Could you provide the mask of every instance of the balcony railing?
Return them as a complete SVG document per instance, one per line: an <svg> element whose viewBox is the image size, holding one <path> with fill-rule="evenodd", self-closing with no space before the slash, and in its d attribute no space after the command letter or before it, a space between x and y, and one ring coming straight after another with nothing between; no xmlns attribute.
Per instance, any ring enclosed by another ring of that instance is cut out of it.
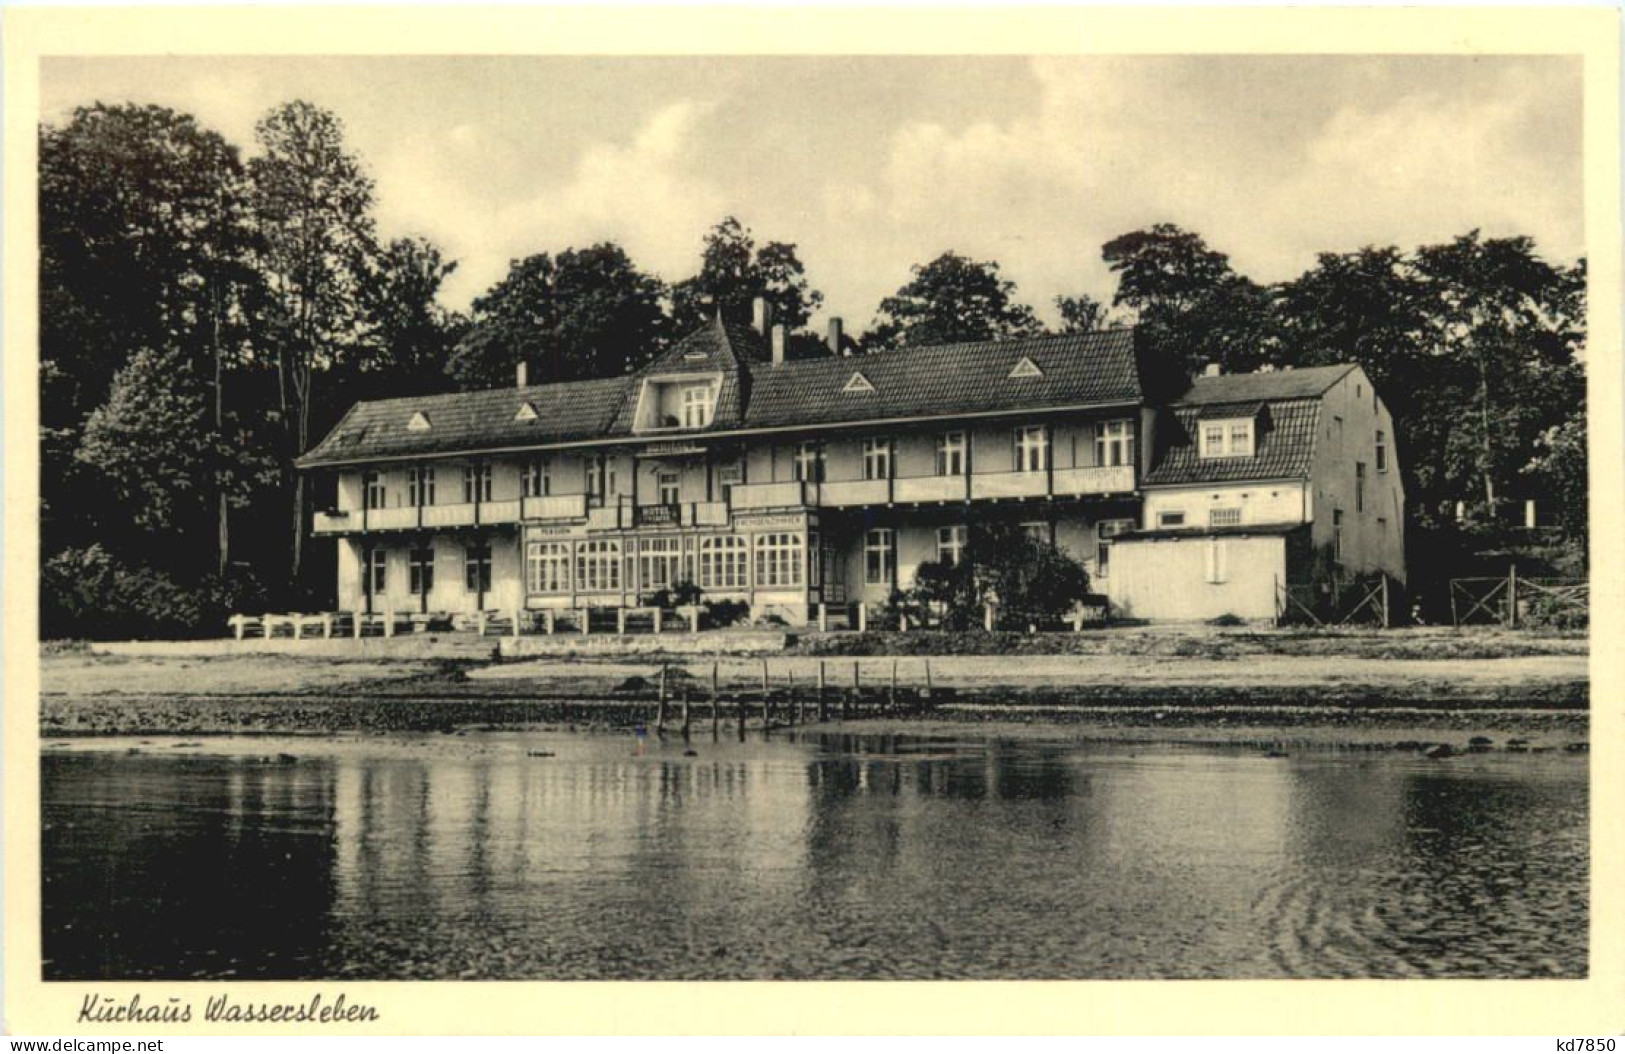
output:
<svg viewBox="0 0 1625 1054"><path fill-rule="evenodd" d="M313 520L313 531L318 534L342 533L361 529L361 516L359 511L340 510L316 511Z"/></svg>
<svg viewBox="0 0 1625 1054"><path fill-rule="evenodd" d="M818 499L821 505L828 507L882 505L891 501L890 480L882 478L846 481L827 481L820 485Z"/></svg>
<svg viewBox="0 0 1625 1054"><path fill-rule="evenodd" d="M1039 497L1049 494L1049 473L1043 470L1026 472L1003 472L972 475L972 497L978 499Z"/></svg>
<svg viewBox="0 0 1625 1054"><path fill-rule="evenodd" d="M787 481L772 483L737 484L731 487L731 505L734 510L751 510L777 508L801 508L818 504L818 485L799 481Z"/></svg>
<svg viewBox="0 0 1625 1054"><path fill-rule="evenodd" d="M1054 470L1053 491L1057 495L1110 494L1132 492L1135 488L1135 468L1131 465L1119 465Z"/></svg>
<svg viewBox="0 0 1625 1054"><path fill-rule="evenodd" d="M905 477L894 480L894 500L901 502L934 502L963 501L968 495L965 475L951 475L949 476Z"/></svg>
<svg viewBox="0 0 1625 1054"><path fill-rule="evenodd" d="M522 500L522 518L528 520L559 520L584 518L587 514L585 493L572 495L555 495L527 497Z"/></svg>

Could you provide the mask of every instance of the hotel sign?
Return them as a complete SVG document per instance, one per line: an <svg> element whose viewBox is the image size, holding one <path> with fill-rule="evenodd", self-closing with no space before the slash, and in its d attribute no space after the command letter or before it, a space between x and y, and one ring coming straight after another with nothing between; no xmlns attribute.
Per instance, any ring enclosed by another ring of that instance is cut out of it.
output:
<svg viewBox="0 0 1625 1054"><path fill-rule="evenodd" d="M706 453L706 448L687 441L670 441L672 442L652 443L644 447L638 456L647 457L661 457L697 455Z"/></svg>
<svg viewBox="0 0 1625 1054"><path fill-rule="evenodd" d="M807 518L805 514L785 513L756 514L744 513L735 513L733 519L736 527L755 529L801 529L807 527Z"/></svg>

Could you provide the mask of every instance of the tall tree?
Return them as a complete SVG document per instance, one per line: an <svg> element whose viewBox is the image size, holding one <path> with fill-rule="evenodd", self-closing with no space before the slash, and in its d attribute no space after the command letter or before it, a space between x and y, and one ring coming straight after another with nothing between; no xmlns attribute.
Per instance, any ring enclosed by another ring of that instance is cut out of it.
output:
<svg viewBox="0 0 1625 1054"><path fill-rule="evenodd" d="M218 436L226 426L226 371L242 357L248 342L247 316L256 280L249 261L254 235L248 212L245 176L236 149L188 116L157 106L98 106L80 107L62 127L42 126L40 136L41 356L43 446L42 533L47 545L62 544L58 527L88 522L72 492L79 465L72 457L85 416L106 398L113 377L137 347L177 357L211 374L212 420ZM217 566L224 569L229 549L227 499L217 494Z"/></svg>
<svg viewBox="0 0 1625 1054"><path fill-rule="evenodd" d="M99 518L108 541L120 548L131 547L130 526L141 538L138 555L143 563L169 563L195 574L198 568L186 566L185 554L207 535L218 495L233 505L241 505L275 463L241 438L230 421L224 428L214 417L212 383L201 367L179 350L140 349L116 375L106 402L89 415L75 456L97 480L109 510ZM153 559L166 551L172 560Z"/></svg>
<svg viewBox="0 0 1625 1054"><path fill-rule="evenodd" d="M1106 324L1107 311L1105 305L1087 294L1056 296L1053 301L1062 321L1059 333L1087 333L1101 328Z"/></svg>
<svg viewBox="0 0 1625 1054"><path fill-rule="evenodd" d="M821 291L811 288L795 244L773 241L758 246L751 231L734 216L727 216L706 234L700 272L672 287L672 314L678 334L691 332L719 310L730 321L749 322L754 298L763 297L773 306L774 318L792 331L803 329L824 300Z"/></svg>
<svg viewBox="0 0 1625 1054"><path fill-rule="evenodd" d="M1103 258L1120 279L1112 304L1132 310L1146 349L1169 368L1194 375L1213 362L1230 372L1246 372L1273 361L1270 299L1268 290L1233 270L1226 255L1209 247L1201 236L1172 224L1164 223L1117 237L1103 247Z"/></svg>
<svg viewBox="0 0 1625 1054"><path fill-rule="evenodd" d="M261 153L249 162L256 212L263 239L262 269L268 284L269 302L264 321L275 347L281 410L292 454L307 449L318 373L353 352L361 337L363 313L359 295L375 245L372 217L373 181L345 145L342 123L334 114L307 102L295 101L278 106L257 122L256 137ZM306 514L304 474L293 474L293 535L291 569L296 581L301 575Z"/></svg>
<svg viewBox="0 0 1625 1054"><path fill-rule="evenodd" d="M914 266L912 279L893 295L882 300L876 320L862 341L866 351L897 347L1005 339L1036 334L1041 328L1031 308L1015 300L1015 284L1001 276L997 262L975 261L949 250L927 264Z"/></svg>
<svg viewBox="0 0 1625 1054"><path fill-rule="evenodd" d="M447 369L451 352L467 325L467 320L441 306L438 299L444 280L455 272L457 263L446 259L437 246L420 237L396 238L380 249L369 262L368 279L360 288L361 335L352 373L368 385L368 399L423 394L448 389Z"/></svg>
<svg viewBox="0 0 1625 1054"><path fill-rule="evenodd" d="M563 381L623 374L642 365L659 351L667 335L667 323L659 302L664 291L659 280L637 268L619 245L607 242L582 249L567 249L553 257L545 252L512 262L507 276L474 302L472 320L451 355L446 368L462 389L511 385L516 364L527 362L536 381Z"/></svg>

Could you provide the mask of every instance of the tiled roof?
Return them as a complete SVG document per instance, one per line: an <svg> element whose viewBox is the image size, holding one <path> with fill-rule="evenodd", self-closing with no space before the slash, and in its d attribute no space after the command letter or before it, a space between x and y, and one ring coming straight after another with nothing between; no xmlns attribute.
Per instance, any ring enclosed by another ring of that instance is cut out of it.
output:
<svg viewBox="0 0 1625 1054"><path fill-rule="evenodd" d="M748 328L713 321L687 337L640 374L619 378L360 403L298 463L305 468L367 460L629 436L641 376L677 372L722 373L724 378L711 430L787 427L914 417L1141 402L1142 394L1132 331L1118 330L1000 342L986 342L902 349L864 356L797 360L775 367L765 360L761 339ZM844 392L853 372L862 372L875 390L871 392ZM1012 378L1010 372L1025 356L1039 368L1040 376ZM420 411L430 419L430 429L408 432L406 424ZM514 420L526 401L535 408L535 420Z"/></svg>
<svg viewBox="0 0 1625 1054"><path fill-rule="evenodd" d="M811 359L755 370L746 423L752 427L776 427L1000 411L1140 401L1142 395L1131 330L1114 330L1030 339L907 348L854 357ZM1032 360L1042 375L1012 378L1010 372L1024 357ZM844 390L857 371L874 387L874 392Z"/></svg>
<svg viewBox="0 0 1625 1054"><path fill-rule="evenodd" d="M321 442L299 459L301 468L368 459L580 440L606 434L630 388L628 377L570 383L509 388L357 403ZM408 423L421 412L431 425L427 430L408 430ZM535 409L535 419L518 420L520 409L528 403Z"/></svg>
<svg viewBox="0 0 1625 1054"><path fill-rule="evenodd" d="M1176 405L1170 419L1165 419L1161 458L1144 480L1145 486L1232 482L1307 476L1311 465L1320 414L1319 397L1271 401L1265 414L1261 416L1255 440L1254 457L1199 458L1196 437L1203 406Z"/></svg>
<svg viewBox="0 0 1625 1054"><path fill-rule="evenodd" d="M1250 403L1318 397L1355 367L1352 363L1327 366L1282 370L1265 373L1253 373L1197 377L1187 391L1175 401L1180 405Z"/></svg>

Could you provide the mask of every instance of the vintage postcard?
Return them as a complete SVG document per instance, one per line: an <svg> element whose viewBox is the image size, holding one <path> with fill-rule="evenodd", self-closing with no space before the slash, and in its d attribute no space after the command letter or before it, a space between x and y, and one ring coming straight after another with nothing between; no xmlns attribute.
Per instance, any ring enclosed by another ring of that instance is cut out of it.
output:
<svg viewBox="0 0 1625 1054"><path fill-rule="evenodd" d="M61 1035L677 1032L1615 1033L1625 1025L1619 638L1621 453L1618 18L1612 10L333 9L9 10L6 17L6 1030Z"/></svg>

